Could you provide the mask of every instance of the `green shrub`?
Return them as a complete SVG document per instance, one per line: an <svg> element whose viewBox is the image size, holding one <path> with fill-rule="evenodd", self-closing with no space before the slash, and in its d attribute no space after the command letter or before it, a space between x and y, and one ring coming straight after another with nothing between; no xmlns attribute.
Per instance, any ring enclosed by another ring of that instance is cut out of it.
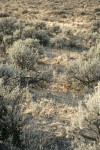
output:
<svg viewBox="0 0 100 150"><path fill-rule="evenodd" d="M3 52L4 54L5 50L5 47L3 38L3 34L0 34L0 53Z"/></svg>
<svg viewBox="0 0 100 150"><path fill-rule="evenodd" d="M13 34L14 39L17 40L21 38L22 32L18 29L19 30L15 30Z"/></svg>
<svg viewBox="0 0 100 150"><path fill-rule="evenodd" d="M60 38L56 38L58 39L51 40L51 47L55 47L61 49L62 49L66 48L68 43L67 42L66 40Z"/></svg>
<svg viewBox="0 0 100 150"><path fill-rule="evenodd" d="M67 73L66 71L67 76L67 80L70 85L72 85L72 87L77 89L78 87L79 89L79 85L83 87L86 87L93 88L93 87L100 79L100 56L99 52L100 54L100 50L99 43L97 46L92 49L88 50L90 51L81 56L81 58L79 60L72 62L69 65L67 69Z"/></svg>
<svg viewBox="0 0 100 150"><path fill-rule="evenodd" d="M71 35L73 34L71 28L67 28L65 32L65 34L66 36Z"/></svg>
<svg viewBox="0 0 100 150"><path fill-rule="evenodd" d="M50 42L50 39L47 33L45 32L47 31L41 30L39 31L37 31L35 35L36 37L36 39L38 39L41 45L45 46L49 46Z"/></svg>
<svg viewBox="0 0 100 150"><path fill-rule="evenodd" d="M98 27L96 26L91 26L91 31L94 32L98 32Z"/></svg>
<svg viewBox="0 0 100 150"><path fill-rule="evenodd" d="M18 87L9 92L7 92L3 86L0 86L0 121L0 134L1 138L0 140L1 142L0 147L2 144L2 149L5 148L6 145L7 149L21 149L24 145L23 146L24 138L26 139L27 137L26 130L23 130L27 127L26 126L30 124L33 128L33 124L31 124L32 118L31 114L25 113L25 111L29 106L30 108L30 102L32 106L32 99L30 95L30 93L28 93L28 89L27 88L22 91L18 88ZM30 137L30 133L28 133L28 137ZM28 97L25 96L27 92L28 96L27 94ZM32 129L31 133L34 133ZM27 146L27 143L25 143L25 146ZM27 139L30 140L30 138Z"/></svg>
<svg viewBox="0 0 100 150"><path fill-rule="evenodd" d="M19 72L18 69L17 69L11 65L7 64L0 64L0 78L4 77L5 76L9 77L18 76Z"/></svg>
<svg viewBox="0 0 100 150"><path fill-rule="evenodd" d="M75 143L77 146L77 150L85 150L85 148L93 150L97 150L98 149L100 145L99 141L100 135L99 129L100 121L99 117L100 115L100 84L98 81L98 85L99 86L95 87L94 93L87 95L83 102L79 102L78 107L76 111L74 116L72 117L71 122L71 127L73 131L73 133L75 133L74 137Z"/></svg>
<svg viewBox="0 0 100 150"><path fill-rule="evenodd" d="M73 34L73 32L70 28L66 30L65 34L67 41L69 47L71 48L75 48L79 46L80 45L82 45L83 35L84 34L79 33L75 34L77 35Z"/></svg>
<svg viewBox="0 0 100 150"><path fill-rule="evenodd" d="M31 38L35 37L35 31L34 27L27 26L23 29L21 37L22 39Z"/></svg>
<svg viewBox="0 0 100 150"><path fill-rule="evenodd" d="M99 30L100 26L100 20L96 21L94 21L93 26L98 28Z"/></svg>
<svg viewBox="0 0 100 150"><path fill-rule="evenodd" d="M20 73L20 70L11 65L7 64L1 64L0 67L0 85L6 86L4 87L8 89L8 91L9 91L18 86L18 82L20 75L21 71Z"/></svg>
<svg viewBox="0 0 100 150"><path fill-rule="evenodd" d="M16 19L9 17L5 18L1 18L0 21L0 32L4 32L2 33L5 34L10 35L14 33L12 32L16 29L15 28Z"/></svg>
<svg viewBox="0 0 100 150"><path fill-rule="evenodd" d="M27 39L23 41L21 40L20 40L14 43L12 47L8 50L9 56L13 64L15 64L15 65L20 67L22 69L26 68L29 69L33 69L35 64L37 63L38 51L35 47L34 49L34 43L38 42L37 41L33 42L35 41L31 39Z"/></svg>
<svg viewBox="0 0 100 150"><path fill-rule="evenodd" d="M52 25L54 26L50 27L49 32L50 35L54 34L58 34L62 32L62 30L61 30L59 25Z"/></svg>
<svg viewBox="0 0 100 150"><path fill-rule="evenodd" d="M100 43L97 43L96 46L91 47L88 52L84 52L83 55L83 57L81 57L85 60L88 60L90 57L91 59L95 57L100 59Z"/></svg>
<svg viewBox="0 0 100 150"><path fill-rule="evenodd" d="M96 45L97 43L98 38L99 40L99 34L96 32L92 33L91 30L89 33L85 34L85 37L84 37L86 44L86 46L90 48L91 47Z"/></svg>
<svg viewBox="0 0 100 150"><path fill-rule="evenodd" d="M38 30L46 30L47 29L46 24L45 22L37 22L35 25L35 29Z"/></svg>
<svg viewBox="0 0 100 150"><path fill-rule="evenodd" d="M9 36L4 36L3 40L4 40L5 45L8 46L12 45L14 41L14 39L12 35L7 35Z"/></svg>

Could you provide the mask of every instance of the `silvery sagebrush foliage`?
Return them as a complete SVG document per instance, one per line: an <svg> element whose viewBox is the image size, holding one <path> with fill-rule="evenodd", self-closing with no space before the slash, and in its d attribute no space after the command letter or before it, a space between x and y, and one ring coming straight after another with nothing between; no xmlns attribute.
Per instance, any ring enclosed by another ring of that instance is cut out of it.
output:
<svg viewBox="0 0 100 150"><path fill-rule="evenodd" d="M80 58L79 59L72 62L69 65L66 72L67 78L69 82L69 84L71 84L75 83L79 85L90 87L93 87L100 79L100 43L98 43L95 47L89 48L91 49L87 52L84 52Z"/></svg>
<svg viewBox="0 0 100 150"><path fill-rule="evenodd" d="M11 48L10 47L8 51L9 55L9 56L12 62L15 66L18 66L22 69L26 68L29 69L33 69L36 63L37 63L38 55L38 51L35 47L34 49L34 43L35 45L37 41L35 39L35 41L29 38L30 39L23 40L25 41L20 40L15 42Z"/></svg>

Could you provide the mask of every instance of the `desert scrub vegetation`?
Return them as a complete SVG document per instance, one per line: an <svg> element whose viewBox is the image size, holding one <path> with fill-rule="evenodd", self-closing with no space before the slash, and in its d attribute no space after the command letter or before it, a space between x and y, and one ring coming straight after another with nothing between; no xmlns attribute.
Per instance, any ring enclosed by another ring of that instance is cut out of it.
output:
<svg viewBox="0 0 100 150"><path fill-rule="evenodd" d="M75 115L71 120L71 129L75 131L72 133L76 134L74 135L76 144L77 144L77 148L75 149L81 150L79 149L84 150L84 147L88 149L96 150L99 149L100 143L100 83L99 81L97 87L95 87L94 93L87 95L84 101L83 102L79 102L78 107L76 111Z"/></svg>
<svg viewBox="0 0 100 150"><path fill-rule="evenodd" d="M0 18L0 32L3 32L3 34L12 35L12 33L16 28L15 29L16 25L15 27L16 19L9 17L7 18Z"/></svg>
<svg viewBox="0 0 100 150"><path fill-rule="evenodd" d="M13 4L10 9L8 9L12 2L11 0L7 2L0 2L5 5L2 9L0 4L0 11L4 10L4 14L0 12L0 91L0 149L19 150L34 150L32 149L41 150L76 150L93 149L91 150L99 149L99 120L100 114L99 109L99 87L94 89L100 79L100 59L99 28L100 24L95 13L99 12L98 8L91 7L91 2L86 2L82 0L81 2L75 1L70 1L70 7L69 4L69 0L66 3L59 0L43 2L29 1L22 1L17 5ZM88 13L84 10L77 9L76 4L80 3L82 8L86 9L88 5L92 8ZM91 17L92 22L86 20L87 16ZM92 94L86 97L85 93L90 93ZM49 5L54 7L49 10ZM98 21L92 20L93 17ZM83 18L81 23L79 19ZM17 18L11 17L8 16L15 16ZM44 11L46 15L42 15ZM38 10L36 10L38 5L39 5ZM35 3L37 7L34 7ZM40 15L41 9L43 9ZM76 12L80 10L80 13ZM21 17L21 20L17 19ZM75 13L74 10L74 5L75 7Z"/></svg>
<svg viewBox="0 0 100 150"><path fill-rule="evenodd" d="M21 23L22 22L16 22L18 21L14 18L8 17L4 18L0 18L0 38L1 46L0 44L1 47L0 48L1 52L6 52L6 48L13 44L14 40L15 42L14 32L19 29L20 31L21 27L20 29Z"/></svg>
<svg viewBox="0 0 100 150"><path fill-rule="evenodd" d="M43 86L43 82L48 81L50 80L51 70L43 72L38 75L33 73L32 75L27 77L28 71L23 69L23 70L14 67L13 65L9 64L0 64L0 149L14 149L19 150L21 149L26 150L24 149L30 150L34 148L39 149L43 146L44 147L48 145L45 145L47 141L45 141L45 134L43 133L41 131L38 132L34 130L34 120L32 114L32 110L34 106L33 103L34 99L33 98L33 94L30 93L29 84L34 84L35 82L35 89L37 84L42 80L42 83L38 84ZM48 137L48 142L51 141L52 137L50 137L50 140ZM54 137L54 140L56 140L56 137ZM42 137L43 139L42 143L41 141ZM40 144L37 144L37 140L38 142ZM43 135L43 134L44 134L44 138Z"/></svg>
<svg viewBox="0 0 100 150"><path fill-rule="evenodd" d="M16 149L21 150L19 149L27 150L31 150L35 148L38 150L42 149L41 148L49 150L50 149L52 150L57 148L60 150L61 148L65 149L68 148L72 149L72 147L69 140L64 137L57 137L51 133L45 132L41 131L43 130L38 130L37 132L36 127L39 125L36 125L34 116L33 116L32 112L33 108L36 109L37 112L38 110L35 103L35 105L33 105L33 100L32 95L30 92L29 88L27 87L22 90L18 86L11 91L7 90L4 86L0 85L1 90L0 93L0 112L1 120L0 125L1 123L0 130L1 136L0 143L1 141L0 146L2 149L7 148L12 149Z"/></svg>
<svg viewBox="0 0 100 150"><path fill-rule="evenodd" d="M66 28L64 31L59 25L55 24L54 24L50 26L44 22L30 23L26 22L28 21L17 20L16 18L10 17L4 17L0 18L0 33L1 53L2 51L6 52L6 49L11 46L14 42L20 39L23 40L30 38L39 40L39 44L42 46L46 46L46 47L50 46L54 48L63 49L68 49L72 50L74 48L78 50L82 50L87 49L91 46L94 46L99 35L99 26L93 24L89 31L89 33L78 32L75 34L70 28ZM93 31L95 27L95 25L98 30L94 31L96 32Z"/></svg>
<svg viewBox="0 0 100 150"><path fill-rule="evenodd" d="M11 77L16 76L19 74L19 70L14 67L13 65L5 64L0 64L0 77L4 77L5 76L10 77L13 76Z"/></svg>
<svg viewBox="0 0 100 150"><path fill-rule="evenodd" d="M93 31L95 32L100 30L100 21L98 20L93 22L93 26L91 26L95 28L93 28L94 30Z"/></svg>
<svg viewBox="0 0 100 150"><path fill-rule="evenodd" d="M45 30L39 30L41 31L37 31L35 35L36 37L36 39L38 39L40 44L44 46L49 46L50 44L50 38Z"/></svg>
<svg viewBox="0 0 100 150"><path fill-rule="evenodd" d="M14 67L13 65L9 64L0 64L0 85L4 86L6 90L7 88L8 91L12 91L12 89L18 86L19 84L20 86L20 84L19 80L20 82L20 77L22 73L20 69Z"/></svg>
<svg viewBox="0 0 100 150"><path fill-rule="evenodd" d="M37 22L35 25L35 29L38 30L46 30L47 28L47 26L45 22Z"/></svg>
<svg viewBox="0 0 100 150"><path fill-rule="evenodd" d="M0 140L2 144L0 145L2 150L4 148L17 149L22 148L22 146L24 146L22 141L25 137L26 136L24 132L23 134L23 128L27 128L24 126L27 126L28 122L29 119L30 121L32 117L31 114L25 113L25 111L29 106L32 101L31 95L25 92L28 92L28 89L23 89L23 91L20 90L19 87L14 88L12 92L7 91L7 88L5 91L5 87L1 85L0 86L1 89L0 94L0 136L1 134ZM23 136L23 138L22 139L22 134ZM31 132L33 132L32 130ZM25 147L24 148L25 150Z"/></svg>
<svg viewBox="0 0 100 150"><path fill-rule="evenodd" d="M53 26L52 24L52 26L48 28L48 33L50 37L54 37L52 36L57 35L61 33L62 33L62 31L59 25L54 24Z"/></svg>
<svg viewBox="0 0 100 150"><path fill-rule="evenodd" d="M60 38L55 38L57 39L52 39L51 42L51 47L54 47L60 49L66 49L68 45L66 39Z"/></svg>
<svg viewBox="0 0 100 150"><path fill-rule="evenodd" d="M0 85L1 90L0 93L0 100L1 105L0 106L1 124L0 128L1 136L2 137L1 142L2 143L0 146L3 148L16 149L20 150L21 149L31 150L35 148L38 150L42 149L41 148L49 150L50 149L52 150L58 148L58 150L62 149L63 150L72 150L76 149L80 150L84 150L84 147L94 150L98 148L99 148L99 124L100 106L99 102L100 98L100 84L97 85L99 86L95 88L95 90L94 94L87 96L83 103L79 103L78 107L74 113L74 115L72 119L71 120L71 124L69 128L68 137L56 137L55 135L48 133L44 133L42 130L36 131L36 124L34 124L35 119L32 113L33 107L38 112L38 104L33 105L33 100L32 95L28 87L25 88L24 87L22 91L18 86L15 88L9 93L9 92L4 86ZM48 105L47 101L44 100L44 104ZM42 100L41 103L42 105Z"/></svg>
<svg viewBox="0 0 100 150"><path fill-rule="evenodd" d="M27 39L23 41L22 40L16 41L11 48L10 47L8 51L9 55L9 56L11 60L11 62L17 66L18 66L22 69L26 69L25 68L29 69L33 69L37 61L38 55L38 50L34 48L36 47L34 46L38 41L30 39Z"/></svg>
<svg viewBox="0 0 100 150"><path fill-rule="evenodd" d="M31 38L35 38L35 29L32 25L32 27L30 26L26 26L23 30L21 36L22 39Z"/></svg>
<svg viewBox="0 0 100 150"><path fill-rule="evenodd" d="M80 87L80 89L86 87L86 90L89 89L93 88L95 84L96 85L100 79L100 54L99 56L100 50L100 44L98 43L95 47L89 48L91 49L87 52L84 52L81 57L77 60L70 64L69 65L66 72L68 84L72 85L72 87L77 89L78 88Z"/></svg>

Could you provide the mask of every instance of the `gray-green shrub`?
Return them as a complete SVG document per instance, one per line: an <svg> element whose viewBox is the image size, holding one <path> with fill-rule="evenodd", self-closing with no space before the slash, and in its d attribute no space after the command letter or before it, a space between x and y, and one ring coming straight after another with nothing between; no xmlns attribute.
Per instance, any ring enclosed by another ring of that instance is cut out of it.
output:
<svg viewBox="0 0 100 150"><path fill-rule="evenodd" d="M46 23L44 22L37 22L35 25L35 29L38 30L46 30L47 28Z"/></svg>
<svg viewBox="0 0 100 150"><path fill-rule="evenodd" d="M47 33L47 32L43 30L39 30L41 31L37 31L35 34L37 40L38 39L40 44L44 46L49 46L50 44L50 38Z"/></svg>
<svg viewBox="0 0 100 150"><path fill-rule="evenodd" d="M67 68L67 73L66 71L67 79L67 80L69 84L74 86L74 88L78 88L79 86L79 85L83 87L85 86L86 87L90 87L92 88L100 79L100 44L97 44L97 46L93 48L90 49L86 54L86 52L80 57L81 58L73 62L71 62Z"/></svg>
<svg viewBox="0 0 100 150"><path fill-rule="evenodd" d="M51 47L60 48L58 49L63 49L67 47L68 45L67 41L61 38L58 38L51 40Z"/></svg>
<svg viewBox="0 0 100 150"><path fill-rule="evenodd" d="M0 18L0 32L4 32L2 33L5 34L9 35L13 34L14 29L15 31L15 27L16 19L14 18L8 17L6 18Z"/></svg>
<svg viewBox="0 0 100 150"><path fill-rule="evenodd" d="M49 28L49 33L50 35L54 34L58 34L62 32L62 31L59 25L53 25L53 26Z"/></svg>
<svg viewBox="0 0 100 150"><path fill-rule="evenodd" d="M26 69L25 68L29 69L33 69L36 63L37 63L38 55L38 51L36 47L35 49L35 47L37 43L37 41L35 40L29 39L27 39L23 41L22 40L16 41L10 49L9 47L8 54L9 52L9 56L11 60L11 61L14 65L18 66L22 69Z"/></svg>
<svg viewBox="0 0 100 150"><path fill-rule="evenodd" d="M30 38L34 38L35 36L35 28L30 26L27 26L23 29L21 37L23 39Z"/></svg>

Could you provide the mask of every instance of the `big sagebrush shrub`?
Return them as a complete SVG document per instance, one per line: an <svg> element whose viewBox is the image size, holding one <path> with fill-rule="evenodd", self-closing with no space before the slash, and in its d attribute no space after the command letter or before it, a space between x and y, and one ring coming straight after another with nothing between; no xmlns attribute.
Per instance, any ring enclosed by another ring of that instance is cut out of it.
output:
<svg viewBox="0 0 100 150"><path fill-rule="evenodd" d="M23 29L21 37L22 39L31 38L35 37L35 28L30 26L27 26Z"/></svg>
<svg viewBox="0 0 100 150"><path fill-rule="evenodd" d="M100 79L100 44L97 44L97 46L92 48L87 52L82 55L79 59L73 62L71 62L67 68L67 80L70 85L74 88L76 88L76 89L80 87L81 88L86 87L93 88L93 87Z"/></svg>
<svg viewBox="0 0 100 150"><path fill-rule="evenodd" d="M44 22L37 22L35 25L35 29L38 30L46 30L47 28L46 23Z"/></svg>
<svg viewBox="0 0 100 150"><path fill-rule="evenodd" d="M71 122L71 127L70 125L72 132L73 130L74 136L74 141L77 146L78 147L74 150L85 150L86 146L87 148L88 149L95 150L99 149L100 144L99 139L100 141L100 82L99 82L97 87L95 87L94 93L87 95L83 102L79 102L78 107L76 110L75 115L72 117Z"/></svg>
<svg viewBox="0 0 100 150"><path fill-rule="evenodd" d="M51 40L51 47L53 47L57 48L62 49L66 48L68 44L66 40L62 38L58 38Z"/></svg>
<svg viewBox="0 0 100 150"><path fill-rule="evenodd" d="M37 42L37 40L27 39L23 41L21 40L20 40L14 43L12 47L8 50L9 56L11 60L11 62L17 66L18 66L22 69L26 69L25 68L29 69L33 69L35 64L37 63L38 56L38 52L37 48L34 47L37 45L35 45Z"/></svg>
<svg viewBox="0 0 100 150"><path fill-rule="evenodd" d="M62 31L59 25L53 25L53 26L49 28L48 32L51 37L53 34L59 35L58 34L62 32Z"/></svg>
<svg viewBox="0 0 100 150"><path fill-rule="evenodd" d="M46 32L47 31L41 30L39 31L37 31L35 35L36 37L36 39L38 39L40 44L44 46L49 46L50 42L50 38Z"/></svg>
<svg viewBox="0 0 100 150"><path fill-rule="evenodd" d="M13 65L5 64L1 64L0 67L0 85L2 85L8 87L8 89L9 91L15 87L18 86L18 81L19 83L18 79L19 81L20 73L21 73L19 69L15 68Z"/></svg>
<svg viewBox="0 0 100 150"><path fill-rule="evenodd" d="M0 78L4 77L5 76L9 77L16 76L19 74L19 70L14 67L14 66L7 64L0 64Z"/></svg>
<svg viewBox="0 0 100 150"><path fill-rule="evenodd" d="M11 33L15 30L16 26L15 27L16 19L14 18L8 17L6 18L0 18L0 32L3 32L3 34L11 35L14 33Z"/></svg>
<svg viewBox="0 0 100 150"><path fill-rule="evenodd" d="M26 126L30 125L30 123L34 128L34 124L31 124L31 123L32 121L32 117L31 113L27 113L26 109L30 107L30 112L31 110L32 102L32 98L30 92L29 94L28 88L21 90L17 87L12 90L13 91L8 92L6 88L0 85L0 121L0 139L1 143L0 147L2 144L2 149L4 149L6 145L6 147L11 150L12 149L20 149L25 146L27 146L27 142L26 144L24 141L28 136L28 140L30 140L30 134L29 132L27 136L26 130ZM34 136L34 132L32 129L31 132ZM27 129L28 131L28 128Z"/></svg>
<svg viewBox="0 0 100 150"><path fill-rule="evenodd" d="M3 37L5 45L8 46L12 45L14 41L14 39L12 35L6 35L8 36L4 36L4 39Z"/></svg>

